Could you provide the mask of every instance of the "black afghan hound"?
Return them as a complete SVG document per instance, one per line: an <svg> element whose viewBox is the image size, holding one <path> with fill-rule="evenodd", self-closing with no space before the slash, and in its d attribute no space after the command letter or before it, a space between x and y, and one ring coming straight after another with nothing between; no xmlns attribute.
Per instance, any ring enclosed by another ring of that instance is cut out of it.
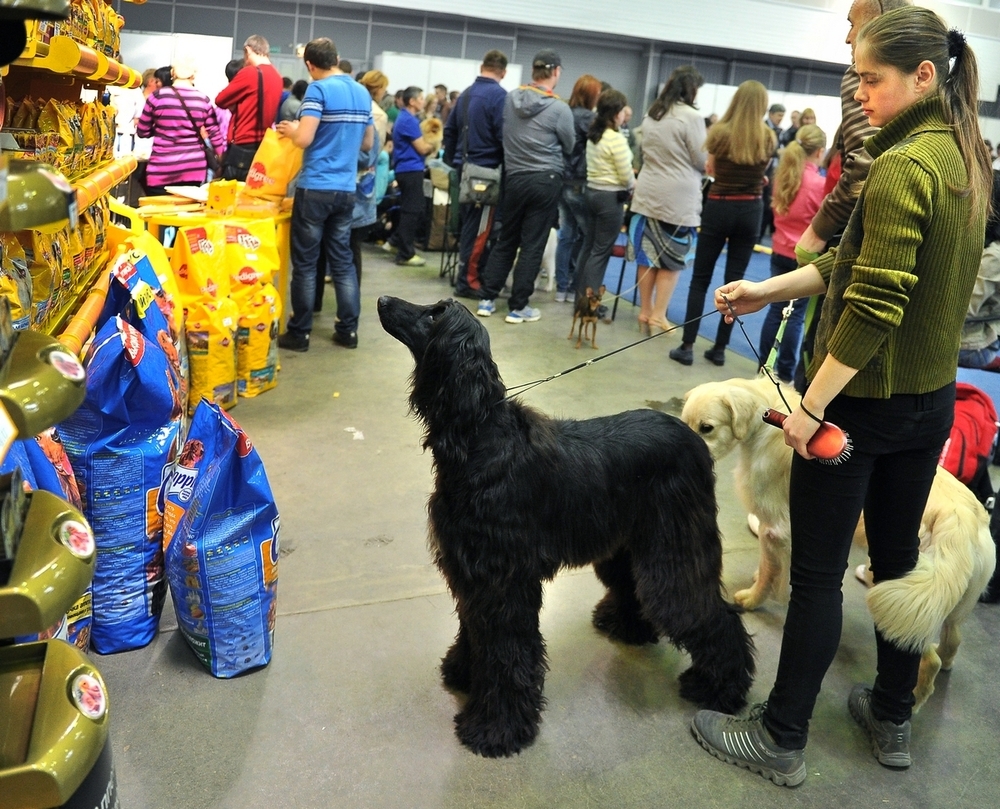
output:
<svg viewBox="0 0 1000 809"><path fill-rule="evenodd" d="M713 463L704 441L678 419L649 409L581 421L552 419L509 399L491 355L488 332L465 307L451 300L424 307L391 297L380 297L377 308L384 329L410 349L416 362L410 405L426 428L424 445L432 450L436 481L429 503L430 541L435 559L457 603L459 634L441 664L445 685L469 695L455 722L460 742L485 757L509 756L535 740L544 700L545 647L539 628L543 581L552 579L560 568L591 564L609 591L593 611L594 626L626 644L656 642L661 634L691 654L692 666L680 676L682 696L702 706L733 713L744 707L755 669L753 645L738 613L721 595L722 548L716 518Z"/></svg>

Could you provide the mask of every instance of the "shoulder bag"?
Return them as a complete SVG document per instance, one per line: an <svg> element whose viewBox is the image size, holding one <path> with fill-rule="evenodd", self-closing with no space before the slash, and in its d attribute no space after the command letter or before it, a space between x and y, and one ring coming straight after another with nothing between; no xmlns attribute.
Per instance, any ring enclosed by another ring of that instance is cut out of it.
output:
<svg viewBox="0 0 1000 809"><path fill-rule="evenodd" d="M502 171L502 165L492 169L476 165L467 160L467 150L469 123L469 110L471 102L471 87L464 104L464 123L462 133L462 161L459 185L459 204L471 204L487 206L494 206L499 202Z"/></svg>
<svg viewBox="0 0 1000 809"><path fill-rule="evenodd" d="M202 147L204 151L208 168L212 173L212 177L217 177L221 169L221 164L213 144L211 142L205 127L197 125L181 93L176 88L172 88L185 112L193 128L200 138Z"/></svg>

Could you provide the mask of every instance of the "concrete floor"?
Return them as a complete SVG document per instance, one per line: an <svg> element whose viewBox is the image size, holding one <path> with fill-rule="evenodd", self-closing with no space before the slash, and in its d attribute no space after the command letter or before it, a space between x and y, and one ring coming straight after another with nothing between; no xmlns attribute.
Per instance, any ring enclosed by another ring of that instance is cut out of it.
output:
<svg viewBox="0 0 1000 809"><path fill-rule="evenodd" d="M242 400L233 413L258 447L282 513L282 547L275 657L268 668L231 681L215 680L201 667L178 632L169 603L157 638L147 649L97 659L112 694L112 741L124 809L287 807L404 808L537 807L974 807L994 805L1000 784L997 744L1000 655L1000 607L980 605L964 627L964 641L953 673L940 675L936 693L913 723L913 767L900 773L879 766L845 706L851 685L873 678L874 638L859 582L845 580L845 622L841 648L817 703L807 755L808 779L792 791L709 757L688 733L695 707L679 698L676 677L687 665L686 656L666 642L638 650L610 642L591 629L589 612L603 592L590 570L564 571L546 589L541 622L551 665L544 689L548 702L538 740L520 755L507 760L482 760L459 745L451 730L458 699L440 683L437 665L458 628L451 600L427 553L425 502L431 487L431 456L420 449L421 432L407 411L410 354L379 327L374 300L385 293L428 303L451 294L437 271L437 253L425 269L398 268L378 251L366 253L359 349L350 351L331 345L333 292L317 322L308 354L283 353L279 387L255 400ZM732 353L722 370L700 359L688 369L666 359L677 335L668 335L530 391L523 400L553 415L580 418L648 406L670 410L685 391L704 380L753 375L755 363ZM541 291L531 300L544 314L538 323L511 326L498 315L487 321L497 362L507 385L533 381L639 339L633 307L624 302L614 324L598 328L599 353L566 340L572 310ZM756 566L757 546L733 493L731 458L718 465L720 521L725 537L725 581L730 593L747 585ZM771 602L744 620L757 641L759 674L750 698L766 699L776 665L784 608Z"/></svg>

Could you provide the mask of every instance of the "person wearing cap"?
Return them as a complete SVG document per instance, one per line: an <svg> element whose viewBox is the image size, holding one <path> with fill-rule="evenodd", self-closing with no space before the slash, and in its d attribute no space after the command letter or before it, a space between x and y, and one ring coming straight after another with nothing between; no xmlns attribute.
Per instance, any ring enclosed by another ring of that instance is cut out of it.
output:
<svg viewBox="0 0 1000 809"><path fill-rule="evenodd" d="M575 143L574 120L570 107L553 93L562 72L560 55L552 50L541 50L534 58L532 64L532 82L508 93L504 109L503 137L505 177L500 208L501 232L482 274L481 300L476 314L488 318L495 310L495 300L513 266L514 274L505 322L515 324L540 320L540 311L528 305L549 233L557 220L558 204L562 190L565 161L572 153Z"/></svg>

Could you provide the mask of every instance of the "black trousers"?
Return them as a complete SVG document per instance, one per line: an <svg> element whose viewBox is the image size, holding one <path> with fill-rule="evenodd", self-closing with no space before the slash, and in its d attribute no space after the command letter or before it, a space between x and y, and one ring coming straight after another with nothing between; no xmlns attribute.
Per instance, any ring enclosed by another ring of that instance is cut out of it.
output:
<svg viewBox="0 0 1000 809"><path fill-rule="evenodd" d="M951 430L956 386L952 383L932 393L896 395L884 400L837 396L826 409L825 418L847 431L854 445L849 458L841 465L826 465L794 455L790 480L791 554L791 590L776 678L762 719L778 745L792 750L805 747L809 722L822 681L839 645L842 627L842 584L854 533L860 514L864 512L874 582L902 577L916 567L919 551L919 526L935 474L940 451ZM877 673L872 692L872 715L900 724L910 718L921 654L897 647L876 631Z"/></svg>
<svg viewBox="0 0 1000 809"><path fill-rule="evenodd" d="M405 261L415 255L414 242L424 220L426 205L423 189L424 172L420 171L397 173L395 178L400 190L400 215L398 228L395 237L390 240L397 249L397 261Z"/></svg>
<svg viewBox="0 0 1000 809"><path fill-rule="evenodd" d="M599 191L587 187L585 194L585 207L584 238L577 262L574 286L577 295L585 294L588 287L596 291L602 283L615 242L619 235L624 218L624 209L616 191Z"/></svg>
<svg viewBox="0 0 1000 809"><path fill-rule="evenodd" d="M455 290L457 294L478 296L481 289L481 275L488 261L494 241L494 235L499 228L498 206L484 206L465 203L461 205L460 218L459 266L455 284Z"/></svg>
<svg viewBox="0 0 1000 809"><path fill-rule="evenodd" d="M716 263L724 247L728 244L724 278L725 283L742 279L752 254L758 235L761 218L762 202L759 198L754 200L718 200L709 198L705 202L687 304L682 342L692 344L698 333L699 322L694 320L704 313L706 293L714 272ZM727 324L720 314L715 344L720 349L728 345L733 324Z"/></svg>
<svg viewBox="0 0 1000 809"><path fill-rule="evenodd" d="M561 174L556 172L530 172L506 175L500 214L502 226L481 278L482 298L492 300L499 294L513 266L514 274L508 306L511 311L520 310L528 304L539 271L549 232L556 223L563 182ZM518 263L514 267L515 255Z"/></svg>

